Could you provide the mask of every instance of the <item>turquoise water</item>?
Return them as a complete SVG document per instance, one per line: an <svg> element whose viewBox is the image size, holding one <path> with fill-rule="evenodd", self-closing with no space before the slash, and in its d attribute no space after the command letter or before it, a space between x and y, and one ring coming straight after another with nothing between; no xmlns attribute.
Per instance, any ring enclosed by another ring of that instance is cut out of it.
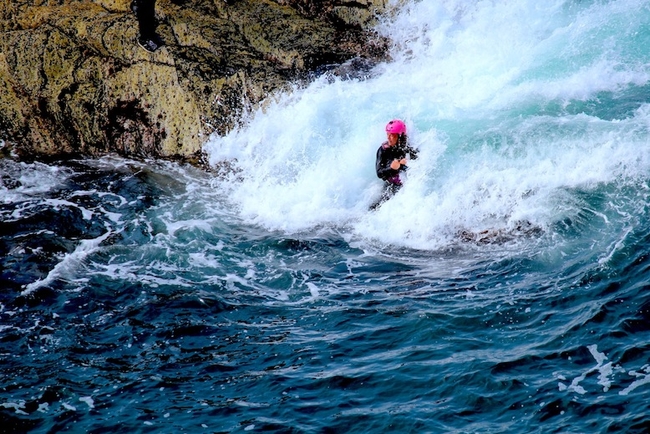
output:
<svg viewBox="0 0 650 434"><path fill-rule="evenodd" d="M650 5L646 2L464 2L423 0L396 8L377 29L394 41L391 62L377 66L365 80L323 77L288 93L273 96L263 110L251 112L244 126L225 137L211 137L205 147L215 171L207 172L172 163L132 161L113 157L48 164L0 160L0 267L0 422L3 432L142 432L447 433L647 432L650 428L650 232L648 201L650 197ZM411 162L404 188L376 212L367 211L382 189L374 173L374 153L384 139L383 124L392 117L404 118L421 158Z"/></svg>

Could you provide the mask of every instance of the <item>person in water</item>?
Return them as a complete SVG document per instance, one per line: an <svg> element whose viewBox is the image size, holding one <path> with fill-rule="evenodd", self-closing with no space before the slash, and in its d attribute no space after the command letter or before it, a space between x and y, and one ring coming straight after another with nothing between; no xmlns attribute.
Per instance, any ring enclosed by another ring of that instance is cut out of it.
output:
<svg viewBox="0 0 650 434"><path fill-rule="evenodd" d="M376 158L376 176L385 181L384 189L378 202L372 205L370 209L375 209L384 202L390 198L402 187L401 173L407 170L407 161L406 156L409 155L410 159L416 159L418 151L410 146L407 142L406 127L405 123L398 119L389 121L385 128L387 136L387 141L382 144L377 151Z"/></svg>

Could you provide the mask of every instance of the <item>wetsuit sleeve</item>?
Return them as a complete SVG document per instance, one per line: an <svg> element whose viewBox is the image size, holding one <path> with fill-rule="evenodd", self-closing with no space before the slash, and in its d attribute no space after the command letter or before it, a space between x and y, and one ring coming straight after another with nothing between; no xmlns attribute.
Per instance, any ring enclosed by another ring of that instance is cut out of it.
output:
<svg viewBox="0 0 650 434"><path fill-rule="evenodd" d="M380 146L377 152L376 161L376 173L378 177L384 180L392 176L395 176L399 171L390 168L390 163L392 159L387 151L386 153L383 146Z"/></svg>

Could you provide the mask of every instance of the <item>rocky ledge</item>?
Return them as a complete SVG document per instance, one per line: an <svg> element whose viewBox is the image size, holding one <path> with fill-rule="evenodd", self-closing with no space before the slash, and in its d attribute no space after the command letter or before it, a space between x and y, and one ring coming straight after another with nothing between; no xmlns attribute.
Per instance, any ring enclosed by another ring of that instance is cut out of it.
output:
<svg viewBox="0 0 650 434"><path fill-rule="evenodd" d="M24 159L93 156L111 153L137 158L149 157L201 161L201 146L211 133L224 134L235 126L247 109L255 108L270 94L329 66L353 59L372 62L385 58L387 43L371 31L376 16L386 7L387 0L159 0L155 4L157 31L165 45L151 54L138 46L138 22L131 8L131 0L13 0L0 3L0 139L4 143L3 150Z"/></svg>

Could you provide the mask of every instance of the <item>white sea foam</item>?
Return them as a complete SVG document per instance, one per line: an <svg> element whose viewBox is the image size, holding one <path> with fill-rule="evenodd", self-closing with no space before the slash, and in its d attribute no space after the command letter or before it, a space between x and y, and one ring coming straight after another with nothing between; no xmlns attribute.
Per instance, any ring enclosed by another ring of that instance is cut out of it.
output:
<svg viewBox="0 0 650 434"><path fill-rule="evenodd" d="M90 396L86 396L88 397L80 397L79 400L80 401L85 403L89 408L89 409L93 409L94 407L94 401L92 397Z"/></svg>
<svg viewBox="0 0 650 434"><path fill-rule="evenodd" d="M24 296L31 294L39 288L48 285L57 279L64 278L69 273L77 273L79 268L86 257L97 249L100 244L110 236L114 232L108 229L105 233L94 239L81 240L75 250L65 255L43 279L40 279L25 286L25 289L20 293Z"/></svg>
<svg viewBox="0 0 650 434"><path fill-rule="evenodd" d="M569 385L561 382L566 381L566 377L557 373L555 375L558 380L563 380L557 383L559 391L567 391L582 395L595 392L593 390L589 390L580 384L593 373L598 372L598 383L602 388L602 393L607 393L614 382L615 374L624 371L622 367L606 361L609 358L603 353L599 352L596 345L589 345L587 348L596 361L596 365L592 367L573 379ZM625 396L640 387L650 383L650 365L644 365L640 370L644 372L633 371L629 371L627 375L638 378L617 394Z"/></svg>
<svg viewBox="0 0 650 434"><path fill-rule="evenodd" d="M622 179L643 178L650 168L650 152L647 146L650 127L650 110L643 104L634 112L602 117L572 107L601 97L602 91L614 94L632 86L645 86L650 80L650 61L619 48L643 26L641 1L578 5L562 1L478 2L424 0L410 3L378 29L394 41L393 61L376 67L374 77L364 81L322 80L277 97L251 117L247 125L224 137L213 137L205 147L214 166L228 160L236 169L230 180L216 183L246 222L285 232L311 231L322 226L342 227L354 239L373 239L387 243L427 249L447 244L459 230L513 229L522 219L542 228L578 211L569 190L593 188ZM366 211L380 192L381 184L373 172L376 149L384 139L383 125L394 116L406 119L412 144L421 149L420 159L411 162L405 188L375 213Z"/></svg>
<svg viewBox="0 0 650 434"><path fill-rule="evenodd" d="M43 193L50 191L65 182L72 172L64 168L38 163L22 163L7 159L2 161L0 165L0 173L8 175L14 179L16 185L4 186L4 180L0 178L0 202L7 204L19 203L30 199ZM9 218L19 218L21 207L17 207L12 213ZM0 217L8 217L0 215Z"/></svg>
<svg viewBox="0 0 650 434"><path fill-rule="evenodd" d="M27 407L25 407L25 403L26 402L22 401L17 403L11 402L7 402L0 404L1 407L14 409L15 413L23 415L27 415L29 414L23 410Z"/></svg>
<svg viewBox="0 0 650 434"><path fill-rule="evenodd" d="M630 371L628 375L639 378L623 390L619 392L619 394L625 396L637 388L650 383L650 368L647 364L643 368L644 372L640 373L636 371Z"/></svg>

